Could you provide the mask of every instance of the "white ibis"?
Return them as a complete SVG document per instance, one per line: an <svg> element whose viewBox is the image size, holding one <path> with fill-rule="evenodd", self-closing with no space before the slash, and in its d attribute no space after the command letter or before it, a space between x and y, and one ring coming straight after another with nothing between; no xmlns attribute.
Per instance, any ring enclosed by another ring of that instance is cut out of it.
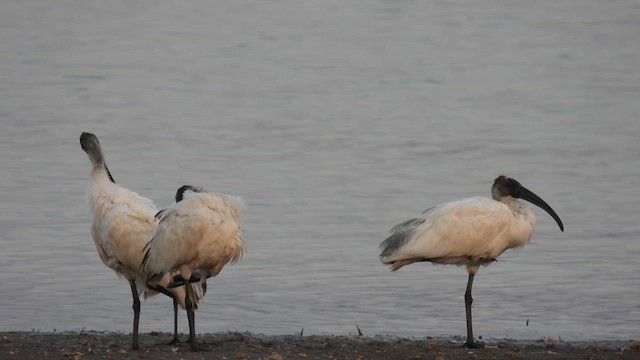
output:
<svg viewBox="0 0 640 360"><path fill-rule="evenodd" d="M174 275L170 288L192 283L199 283L210 277L218 275L226 264L238 261L243 253L245 244L240 227L241 218L244 210L242 202L238 198L228 195L206 192L203 188L186 185L179 188L175 197L176 202L156 215L158 226L151 240L147 246L142 266L148 275L148 283L153 284L160 278L169 274ZM190 301L190 290L187 286L186 307L188 315L192 350L199 350L195 339L195 326L194 311L196 307Z"/></svg>
<svg viewBox="0 0 640 360"><path fill-rule="evenodd" d="M145 277L140 271L140 264L144 255L143 250L157 227L154 219L157 209L153 202L116 184L105 162L104 156L98 139L94 134L83 132L80 137L81 148L87 153L92 165L89 200L90 209L93 216L92 235L99 255L104 264L129 281L133 299L134 319L131 349L139 349L138 330L140 310L139 295L144 292L145 298L160 292L173 298L174 310L174 337L171 343L179 342L177 334L177 304L185 308L185 288L166 289L170 279L169 275L150 290L145 284ZM192 284L190 292L198 299L205 294L200 284Z"/></svg>
<svg viewBox="0 0 640 360"><path fill-rule="evenodd" d="M425 211L423 216L406 221L393 227L390 236L380 244L381 261L395 271L406 265L416 262L427 261L436 264L466 265L469 276L465 296L465 302L467 326L467 339L465 346L470 348L483 347L480 343L473 341L471 306L472 302L471 290L474 277L480 266L488 265L507 249L524 246L531 238L534 230L535 217L532 211L519 202L518 198L529 201L543 209L553 217L563 232L564 228L559 217L546 202L515 180L504 176L499 176L495 180L491 190L492 198L478 197L467 198L438 205Z"/></svg>

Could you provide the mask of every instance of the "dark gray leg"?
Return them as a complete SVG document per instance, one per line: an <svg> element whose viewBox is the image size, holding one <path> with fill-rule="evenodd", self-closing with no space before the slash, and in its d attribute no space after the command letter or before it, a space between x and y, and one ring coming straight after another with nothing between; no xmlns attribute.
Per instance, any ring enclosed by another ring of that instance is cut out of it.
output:
<svg viewBox="0 0 640 360"><path fill-rule="evenodd" d="M174 317L174 334L173 339L166 345L175 345L180 343L177 327L178 321L178 301L174 294L162 287L158 286L149 286L149 288L153 290L163 294L173 299Z"/></svg>
<svg viewBox="0 0 640 360"><path fill-rule="evenodd" d="M467 340L463 347L472 348L480 348L484 347L484 344L474 342L473 338L472 319L472 312L471 307L473 300L471 293L475 273L469 273L468 281L465 296L466 321L467 325Z"/></svg>
<svg viewBox="0 0 640 360"><path fill-rule="evenodd" d="M186 295L185 298L185 305L188 317L190 335L191 347L191 351L198 351L199 349L196 341L195 328L195 319L193 305L191 301L191 286L187 285L185 288Z"/></svg>
<svg viewBox="0 0 640 360"><path fill-rule="evenodd" d="M167 344L170 345L175 345L179 343L180 343L180 341L178 335L178 302L177 298L172 296L173 300L174 318L174 334L173 339Z"/></svg>
<svg viewBox="0 0 640 360"><path fill-rule="evenodd" d="M132 341L131 350L139 350L138 333L139 324L140 308L140 302L135 282L136 281L130 280L129 281L132 293L133 301L134 319L133 328Z"/></svg>

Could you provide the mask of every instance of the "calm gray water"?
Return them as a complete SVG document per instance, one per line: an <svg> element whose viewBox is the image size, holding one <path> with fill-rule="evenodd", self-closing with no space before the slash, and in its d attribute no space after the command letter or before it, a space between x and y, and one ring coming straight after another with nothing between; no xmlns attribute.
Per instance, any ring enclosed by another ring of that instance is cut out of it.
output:
<svg viewBox="0 0 640 360"><path fill-rule="evenodd" d="M515 178L544 198L563 219L567 232L561 233L552 218L537 207L538 229L529 246L503 254L500 261L480 271L474 285L476 336L535 339L550 336L571 340L639 338L640 311L640 4L637 0L447 1L180 1L2 1L0 9L0 330L79 330L130 331L132 315L129 286L101 263L90 235L90 218L84 198L90 165L77 140L82 131L94 131L101 139L112 174L120 184L166 206L179 186L187 182L243 197L248 206L245 222L248 251L240 263L228 267L214 280L196 318L199 333L232 330L275 334L349 334L358 325L366 335L383 334L406 336L465 334L463 294L467 276L464 268L415 264L393 274L379 263L377 246L393 225L443 201L488 194L494 177L503 173ZM171 331L171 300L159 295L143 303L141 331ZM181 330L187 331L185 315L180 314Z"/></svg>

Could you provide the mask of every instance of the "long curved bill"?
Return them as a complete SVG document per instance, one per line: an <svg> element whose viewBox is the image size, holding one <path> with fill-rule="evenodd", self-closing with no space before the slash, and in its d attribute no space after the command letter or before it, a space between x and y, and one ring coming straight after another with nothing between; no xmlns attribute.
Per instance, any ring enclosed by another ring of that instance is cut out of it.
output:
<svg viewBox="0 0 640 360"><path fill-rule="evenodd" d="M521 185L516 195L518 197L525 200L530 202L535 205L541 208L551 215L557 223L562 231L564 231L564 227L562 221L552 208L543 200L535 194Z"/></svg>

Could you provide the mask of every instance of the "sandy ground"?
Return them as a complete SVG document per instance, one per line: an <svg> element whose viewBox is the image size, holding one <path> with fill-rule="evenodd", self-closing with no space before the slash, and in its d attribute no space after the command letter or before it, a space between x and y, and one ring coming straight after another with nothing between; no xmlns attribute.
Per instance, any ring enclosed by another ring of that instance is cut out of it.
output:
<svg viewBox="0 0 640 360"><path fill-rule="evenodd" d="M130 335L119 333L85 332L75 333L3 332L0 336L0 359L151 359L225 359L234 360L257 359L277 360L288 359L350 359L354 360L373 359L435 359L439 360L454 359L640 359L640 341L630 341L563 342L553 339L535 341L501 340L489 341L484 349L464 349L460 345L464 340L455 338L441 338L413 339L385 337L331 336L267 336L248 333L202 334L197 338L204 348L201 352L191 352L189 344L183 343L176 346L165 345L171 338L170 334L160 333L141 334L140 342L141 350L129 350Z"/></svg>

